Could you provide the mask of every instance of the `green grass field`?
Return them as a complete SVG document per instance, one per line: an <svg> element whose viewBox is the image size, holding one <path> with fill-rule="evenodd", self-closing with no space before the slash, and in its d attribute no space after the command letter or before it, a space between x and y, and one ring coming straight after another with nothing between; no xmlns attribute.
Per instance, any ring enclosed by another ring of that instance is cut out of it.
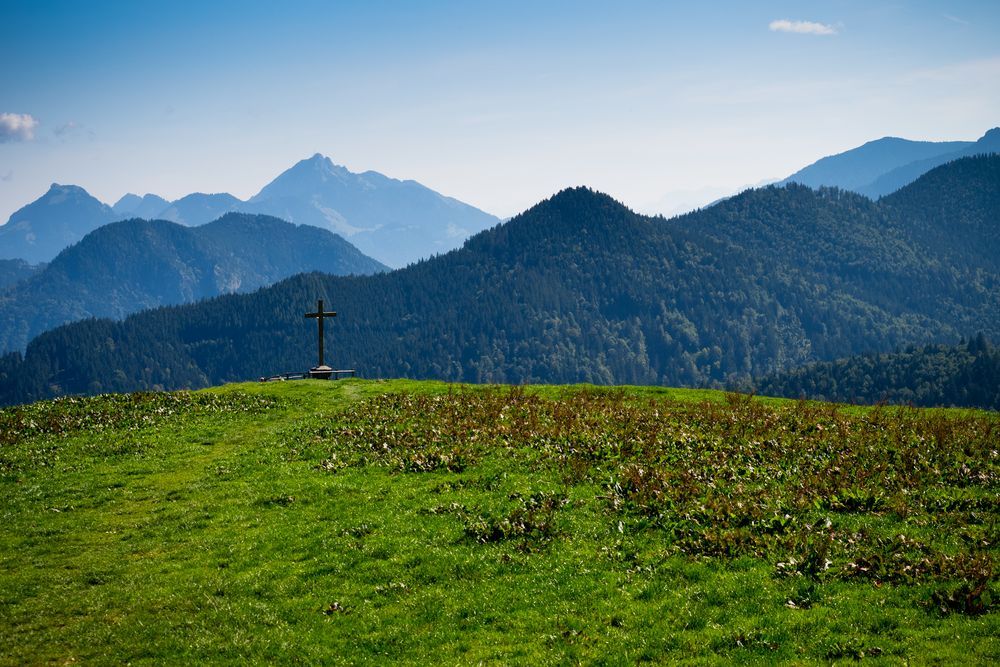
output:
<svg viewBox="0 0 1000 667"><path fill-rule="evenodd" d="M347 380L233 385L203 392L66 399L0 410L0 664L386 663L631 664L636 662L950 664L1000 663L997 541L1000 536L1000 415L965 411L859 408L657 388L529 387L461 387L439 383Z"/></svg>

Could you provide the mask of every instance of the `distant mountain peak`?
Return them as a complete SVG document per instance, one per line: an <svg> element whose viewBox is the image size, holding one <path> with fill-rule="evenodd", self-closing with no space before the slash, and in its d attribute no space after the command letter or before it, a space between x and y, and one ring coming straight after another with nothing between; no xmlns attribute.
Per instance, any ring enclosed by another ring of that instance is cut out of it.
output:
<svg viewBox="0 0 1000 667"><path fill-rule="evenodd" d="M637 215L625 205L609 195L586 186L578 186L565 188L511 219L510 223L518 227L528 222L533 225L540 220L544 220L550 228L560 228L567 234L573 234L585 227L597 227L616 226L623 219L634 219Z"/></svg>
<svg viewBox="0 0 1000 667"><path fill-rule="evenodd" d="M333 179L342 181L355 175L343 166L337 165L328 157L316 152L312 157L301 160L282 173L250 200L251 202L274 196L275 192L279 191L286 195L293 193L300 194L315 187L317 183L323 183Z"/></svg>
<svg viewBox="0 0 1000 667"><path fill-rule="evenodd" d="M114 214L120 217L124 216L148 219L159 217L161 213L171 206L170 202L159 196L151 193L147 193L141 197L133 193L128 193L120 198L112 207Z"/></svg>
<svg viewBox="0 0 1000 667"><path fill-rule="evenodd" d="M83 187L53 183L42 196L13 213L7 223L0 228L0 258L18 258L27 260L31 263L48 262L67 246L81 239L85 234L110 221L113 216L111 208L94 198Z"/></svg>
<svg viewBox="0 0 1000 667"><path fill-rule="evenodd" d="M49 193L84 194L82 195L90 196L88 192L83 188L79 186L70 184L60 184L55 182L51 184L47 194Z"/></svg>
<svg viewBox="0 0 1000 667"><path fill-rule="evenodd" d="M581 202L593 203L601 205L618 207L626 209L629 208L608 194L593 189L587 186L574 186L565 188L549 198L548 203L555 205L561 205L567 203L571 203L575 204Z"/></svg>
<svg viewBox="0 0 1000 667"><path fill-rule="evenodd" d="M989 130L978 140L975 143L972 150L975 152L1000 152L1000 126Z"/></svg>
<svg viewBox="0 0 1000 667"><path fill-rule="evenodd" d="M332 172L339 169L347 171L344 167L340 167L334 163L330 158L320 153L315 153L312 157L302 160L296 165L292 167L293 171L297 166L307 167L320 173Z"/></svg>
<svg viewBox="0 0 1000 667"><path fill-rule="evenodd" d="M317 167L337 167L331 158L322 154L317 152L309 158L301 160L298 164L306 164L313 165Z"/></svg>
<svg viewBox="0 0 1000 667"><path fill-rule="evenodd" d="M496 224L497 219L485 212L436 192L413 180L401 181L374 171L355 173L320 153L316 153L290 167L265 186L246 203L245 210L273 215L298 224L307 224L331 230L347 238L362 251L394 267L401 267L423 258L453 249L469 236Z"/></svg>
<svg viewBox="0 0 1000 667"><path fill-rule="evenodd" d="M134 193L129 192L124 195L116 202L112 206L113 210L117 210L122 207L127 206L133 206L138 205L141 201L141 197Z"/></svg>

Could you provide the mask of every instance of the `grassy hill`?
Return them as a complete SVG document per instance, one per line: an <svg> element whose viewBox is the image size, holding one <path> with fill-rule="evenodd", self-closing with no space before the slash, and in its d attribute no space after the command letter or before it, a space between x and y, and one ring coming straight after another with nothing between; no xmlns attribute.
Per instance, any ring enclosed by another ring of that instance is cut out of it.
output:
<svg viewBox="0 0 1000 667"><path fill-rule="evenodd" d="M630 663L649 661L828 663L840 659L984 664L1000 660L997 547L1000 512L1000 415L982 412L850 407L658 388L456 386L440 383L352 380L231 385L206 391L69 398L0 410L0 664L92 662L150 664L263 662L292 663Z"/></svg>

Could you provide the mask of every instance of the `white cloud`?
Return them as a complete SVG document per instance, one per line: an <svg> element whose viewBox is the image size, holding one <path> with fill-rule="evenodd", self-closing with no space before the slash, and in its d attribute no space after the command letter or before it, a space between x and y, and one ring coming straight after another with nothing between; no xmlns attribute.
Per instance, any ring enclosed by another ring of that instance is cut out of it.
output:
<svg viewBox="0 0 1000 667"><path fill-rule="evenodd" d="M806 21L793 21L785 19L773 20L769 25L769 30L777 32L784 32L802 34L827 35L834 35L838 33L837 28L831 25L816 22Z"/></svg>
<svg viewBox="0 0 1000 667"><path fill-rule="evenodd" d="M38 121L29 114L0 113L0 143L22 141L31 141L34 137L34 130L38 125Z"/></svg>

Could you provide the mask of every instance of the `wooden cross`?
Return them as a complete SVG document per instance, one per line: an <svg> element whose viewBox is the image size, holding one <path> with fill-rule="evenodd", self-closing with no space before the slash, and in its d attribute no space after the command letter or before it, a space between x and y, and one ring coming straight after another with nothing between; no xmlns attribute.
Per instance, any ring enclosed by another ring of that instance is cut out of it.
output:
<svg viewBox="0 0 1000 667"><path fill-rule="evenodd" d="M314 318L318 319L318 347L319 359L318 368L324 366L324 318L329 317L334 317L338 314L332 311L328 312L324 312L322 298L318 302L317 312L304 314L306 318Z"/></svg>

